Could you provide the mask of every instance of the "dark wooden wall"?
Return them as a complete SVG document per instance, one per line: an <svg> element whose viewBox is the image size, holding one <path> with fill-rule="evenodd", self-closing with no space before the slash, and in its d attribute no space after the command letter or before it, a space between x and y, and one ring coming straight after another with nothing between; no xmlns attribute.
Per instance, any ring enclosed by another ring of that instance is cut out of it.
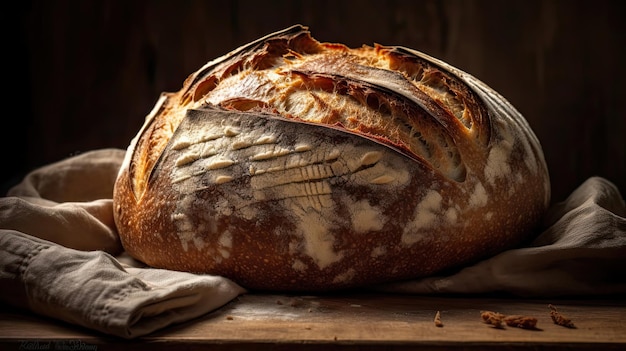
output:
<svg viewBox="0 0 626 351"><path fill-rule="evenodd" d="M589 176L600 175L616 183L622 192L626 192L626 29L622 1L585 1L524 0L504 1L457 0L389 1L356 0L200 1L181 0L169 1L76 1L17 1L17 12L4 11L4 17L14 25L5 32L14 48L4 57L14 61L5 66L6 76L13 77L11 101L5 101L5 108L17 105L18 112L5 113L4 121L13 120L16 127L4 127L3 149L3 185L10 184L33 168L88 150L110 147L125 148L162 91L177 91L186 77L206 62L258 37L297 23L308 25L317 40L344 43L350 46L376 43L407 46L440 58L480 78L510 100L528 119L542 143L551 174L554 201L560 201Z"/></svg>

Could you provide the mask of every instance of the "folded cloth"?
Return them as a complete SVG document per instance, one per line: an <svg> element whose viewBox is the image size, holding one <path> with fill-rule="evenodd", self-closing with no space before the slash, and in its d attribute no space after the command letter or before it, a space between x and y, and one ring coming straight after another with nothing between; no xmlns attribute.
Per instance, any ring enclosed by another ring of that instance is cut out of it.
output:
<svg viewBox="0 0 626 351"><path fill-rule="evenodd" d="M1 230L0 245L3 249L0 258L0 279L3 287L2 298L13 305L29 309L36 313L125 338L132 338L150 333L169 325L198 317L222 306L243 292L242 288L226 278L157 269L124 267L112 256L102 251L82 251L71 249L15 231Z"/></svg>
<svg viewBox="0 0 626 351"><path fill-rule="evenodd" d="M9 190L6 197L0 199L0 229L12 229L79 250L103 250L112 254L121 253L122 247L114 224L112 200L114 182L125 154L124 150L114 149L105 149L85 153L39 168L30 173L17 185Z"/></svg>
<svg viewBox="0 0 626 351"><path fill-rule="evenodd" d="M114 182L125 154L124 150L107 149L88 152L38 169L29 174L0 201L0 279L3 287L0 291L0 301L28 308L34 312L125 338L142 336L169 325L194 318L218 308L246 291L231 280L221 277L155 269L138 265L123 252L113 220L112 198ZM463 269L452 275L386 284L370 288L377 291L417 294L461 294L506 292L517 296L539 297L626 294L626 206L618 189L609 181L600 177L591 177L562 202L552 206L540 233L530 245L510 250Z"/></svg>
<svg viewBox="0 0 626 351"><path fill-rule="evenodd" d="M440 276L382 285L373 288L381 291L416 294L458 294L503 293L527 297L582 296L616 295L626 293L626 206L620 193L613 183L601 177L591 177L576 189L565 201L552 206L545 217L544 230L527 246L509 250L461 270L449 276Z"/></svg>
<svg viewBox="0 0 626 351"><path fill-rule="evenodd" d="M27 175L23 181L9 191L6 197L0 199L0 281L3 287L0 291L0 301L28 309L36 313L79 325L111 335L127 338L142 336L172 324L189 320L219 308L246 291L231 280L221 277L149 268L137 268L137 262L124 256L113 220L112 196L114 183L125 152L116 148L84 153L38 169Z"/></svg>

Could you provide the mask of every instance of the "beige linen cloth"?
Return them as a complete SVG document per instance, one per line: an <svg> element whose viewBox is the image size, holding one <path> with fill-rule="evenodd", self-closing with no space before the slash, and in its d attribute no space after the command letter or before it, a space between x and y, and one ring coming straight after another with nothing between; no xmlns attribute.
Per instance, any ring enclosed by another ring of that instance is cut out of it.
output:
<svg viewBox="0 0 626 351"><path fill-rule="evenodd" d="M112 192L114 182L125 154L125 150L103 149L84 153L35 170L0 199L0 301L29 309L36 313L79 325L108 334L130 339L147 334L175 323L186 321L215 310L246 291L235 282L223 277L193 274L146 267L124 255L113 221ZM564 201L553 206L547 215L544 227L532 243L519 248L509 250L450 275L370 287L366 290L413 294L463 294L504 293L522 297L601 296L626 293L626 206L617 188L605 178L594 177L587 180Z"/></svg>

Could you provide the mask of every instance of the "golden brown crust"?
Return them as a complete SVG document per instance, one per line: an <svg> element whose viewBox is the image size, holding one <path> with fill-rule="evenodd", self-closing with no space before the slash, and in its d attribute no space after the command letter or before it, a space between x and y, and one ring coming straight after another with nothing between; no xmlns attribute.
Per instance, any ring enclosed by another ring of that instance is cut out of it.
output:
<svg viewBox="0 0 626 351"><path fill-rule="evenodd" d="M255 41L211 62L189 77L179 92L164 95L130 146L115 188L116 221L124 247L134 257L156 267L222 275L252 289L283 290L326 290L420 277L468 263L503 250L527 238L549 203L548 175L540 145L522 116L503 98L471 76L440 61L410 49L380 46L351 49L339 44L320 43L311 38L305 27L295 26Z"/></svg>

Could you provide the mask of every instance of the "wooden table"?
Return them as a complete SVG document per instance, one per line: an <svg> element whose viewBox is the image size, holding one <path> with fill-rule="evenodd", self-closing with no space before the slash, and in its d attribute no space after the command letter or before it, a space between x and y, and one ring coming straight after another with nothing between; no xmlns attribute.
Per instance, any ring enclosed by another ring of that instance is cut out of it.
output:
<svg viewBox="0 0 626 351"><path fill-rule="evenodd" d="M250 350L259 348L277 350L345 350L406 349L419 350L626 350L626 303L623 299L601 300L523 300L510 298L432 297L375 294L345 293L332 295L302 296L260 294L243 295L217 310L198 319L170 327L147 336L132 340L119 339L32 314L10 309L0 313L0 350L182 350ZM486 310L512 315L524 315L538 318L537 329L529 330L513 327L495 328L483 322L480 313ZM550 316L549 304L556 306L561 313L572 320L576 328L568 328L554 324ZM440 312L442 327L435 326L434 319L436 312Z"/></svg>

